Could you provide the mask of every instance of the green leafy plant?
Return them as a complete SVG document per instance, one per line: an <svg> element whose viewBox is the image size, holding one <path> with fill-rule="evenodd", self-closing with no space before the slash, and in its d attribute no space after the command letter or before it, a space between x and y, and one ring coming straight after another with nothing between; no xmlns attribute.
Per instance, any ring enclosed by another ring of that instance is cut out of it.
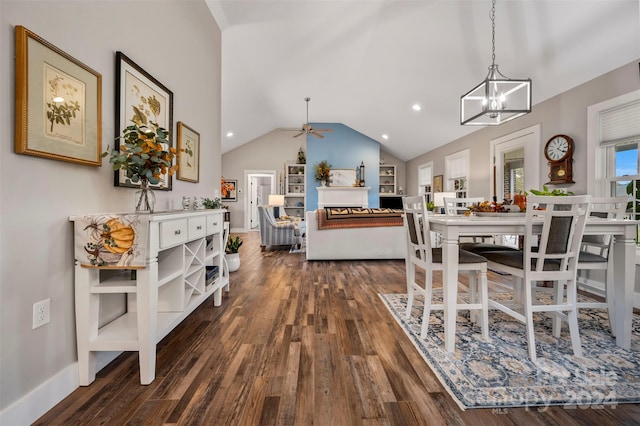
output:
<svg viewBox="0 0 640 426"><path fill-rule="evenodd" d="M208 198L204 198L203 203L204 207L207 209L219 209L222 207L222 203L220 198L216 198L212 199Z"/></svg>
<svg viewBox="0 0 640 426"><path fill-rule="evenodd" d="M229 253L238 253L240 246L242 246L243 242L239 235L234 237L229 237L228 242L227 240L226 252Z"/></svg>
<svg viewBox="0 0 640 426"><path fill-rule="evenodd" d="M109 160L115 171L123 169L128 180L135 183L142 181L147 181L151 184L158 184L165 173L172 175L177 170L177 165L171 165L176 153L175 148L169 146L168 136L170 132L154 123L150 126L133 124L125 128L122 142L117 150L102 153L102 157L110 156Z"/></svg>
<svg viewBox="0 0 640 426"><path fill-rule="evenodd" d="M561 189L557 188L551 191L549 191L548 187L544 184L543 187L542 191L538 190L531 189L530 192L531 194L539 196L567 196L574 195L574 193L570 191L565 191ZM529 195L527 194L529 193L525 192L524 196Z"/></svg>
<svg viewBox="0 0 640 426"><path fill-rule="evenodd" d="M434 211L435 209L435 203L430 201L426 203L426 207L428 211Z"/></svg>

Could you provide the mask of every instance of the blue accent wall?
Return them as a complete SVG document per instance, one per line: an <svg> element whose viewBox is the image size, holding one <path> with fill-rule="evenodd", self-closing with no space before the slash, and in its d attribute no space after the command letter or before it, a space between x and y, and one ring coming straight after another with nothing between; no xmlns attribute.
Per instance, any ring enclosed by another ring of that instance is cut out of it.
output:
<svg viewBox="0 0 640 426"><path fill-rule="evenodd" d="M314 165L324 160L328 161L334 169L356 169L363 161L365 166L365 186L370 187L368 195L369 208L379 208L379 177L380 143L341 123L311 123L313 128L331 128L334 132L322 132L322 139L310 135L306 136L307 159L306 188L306 211L317 210L318 200L316 187L320 186L320 183L315 181Z"/></svg>

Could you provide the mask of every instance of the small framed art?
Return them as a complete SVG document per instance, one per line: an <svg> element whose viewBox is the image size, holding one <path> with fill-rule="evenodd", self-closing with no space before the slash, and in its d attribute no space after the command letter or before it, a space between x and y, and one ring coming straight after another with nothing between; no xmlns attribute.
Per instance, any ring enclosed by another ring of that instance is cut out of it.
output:
<svg viewBox="0 0 640 426"><path fill-rule="evenodd" d="M200 137L199 133L182 122L177 122L177 140L178 162L177 179L197 183L199 179L200 141Z"/></svg>
<svg viewBox="0 0 640 426"><path fill-rule="evenodd" d="M443 175L435 175L433 181L434 193L437 192L443 192Z"/></svg>
<svg viewBox="0 0 640 426"><path fill-rule="evenodd" d="M233 179L226 179L222 178L221 183L221 199L224 203L224 201L230 201L234 202L237 201L237 180Z"/></svg>

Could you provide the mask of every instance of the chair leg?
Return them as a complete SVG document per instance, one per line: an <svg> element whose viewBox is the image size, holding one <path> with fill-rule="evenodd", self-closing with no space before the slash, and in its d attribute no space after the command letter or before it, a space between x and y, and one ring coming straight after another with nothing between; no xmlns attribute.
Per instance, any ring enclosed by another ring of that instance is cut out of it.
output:
<svg viewBox="0 0 640 426"><path fill-rule="evenodd" d="M524 287L524 316L526 328L526 332L528 344L529 354L531 361L535 362L537 358L536 354L536 350L534 330L533 316L532 307L532 289L531 282L527 281L524 281L522 286L519 287Z"/></svg>
<svg viewBox="0 0 640 426"><path fill-rule="evenodd" d="M425 270L425 290L424 305L422 322L421 331L421 338L426 338L428 330L431 309L432 299L432 271Z"/></svg>
<svg viewBox="0 0 640 426"><path fill-rule="evenodd" d="M555 305L559 305L563 303L564 296L565 282L555 281L554 282L553 302ZM561 333L562 324L562 320L560 316L554 313L552 323L552 335L557 338L559 338Z"/></svg>
<svg viewBox="0 0 640 426"><path fill-rule="evenodd" d="M414 300L415 294L414 290L415 278L415 267L416 266L409 262L406 267L407 269L406 273L407 277L407 307L405 317L408 321L410 319Z"/></svg>
<svg viewBox="0 0 640 426"><path fill-rule="evenodd" d="M485 268L479 272L480 278L480 290L479 288L480 296L480 302L482 305L481 318L482 336L484 340L489 340L489 332L488 309L488 285L487 272Z"/></svg>
<svg viewBox="0 0 640 426"><path fill-rule="evenodd" d="M478 288L477 290L478 282L477 278L479 273L478 271L473 271L468 274L469 286L470 299L470 303L478 303ZM470 310L470 318L471 322L476 323L478 322L478 314L476 310Z"/></svg>
<svg viewBox="0 0 640 426"><path fill-rule="evenodd" d="M581 344L578 325L577 314L578 311L576 306L577 300L577 292L575 279L567 282L567 302L571 307L568 313L568 319L570 334L574 356L582 356Z"/></svg>

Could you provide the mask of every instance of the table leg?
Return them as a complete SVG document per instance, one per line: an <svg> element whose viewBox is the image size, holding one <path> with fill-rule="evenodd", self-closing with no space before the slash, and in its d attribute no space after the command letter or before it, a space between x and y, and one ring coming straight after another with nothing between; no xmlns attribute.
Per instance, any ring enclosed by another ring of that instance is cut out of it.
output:
<svg viewBox="0 0 640 426"><path fill-rule="evenodd" d="M616 344L625 349L630 349L632 319L633 313L633 303L635 280L635 242L632 235L628 236L615 236L613 248L614 276L614 302L615 308L614 312L609 314L615 315L614 325L616 329Z"/></svg>
<svg viewBox="0 0 640 426"><path fill-rule="evenodd" d="M455 351L456 312L458 277L458 262L459 258L458 247L458 237L450 235L443 235L442 248L443 276L443 309L444 321L445 343L445 348L447 352L451 353Z"/></svg>

